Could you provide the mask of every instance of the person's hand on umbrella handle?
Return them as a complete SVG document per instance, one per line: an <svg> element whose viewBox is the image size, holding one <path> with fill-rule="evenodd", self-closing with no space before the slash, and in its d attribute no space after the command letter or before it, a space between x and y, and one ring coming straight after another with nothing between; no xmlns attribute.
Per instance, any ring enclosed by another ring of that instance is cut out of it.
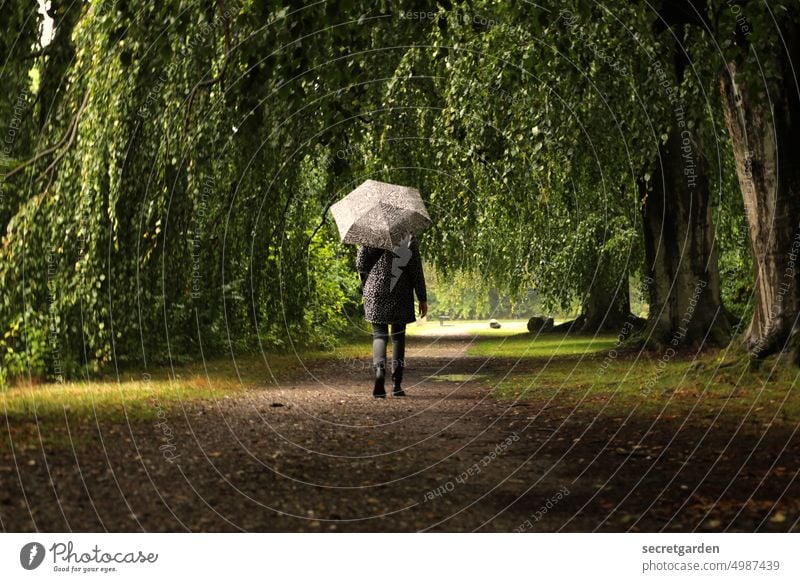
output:
<svg viewBox="0 0 800 582"><path fill-rule="evenodd" d="M425 301L420 301L419 304L419 313L421 318L425 318L427 314L428 310L428 303Z"/></svg>

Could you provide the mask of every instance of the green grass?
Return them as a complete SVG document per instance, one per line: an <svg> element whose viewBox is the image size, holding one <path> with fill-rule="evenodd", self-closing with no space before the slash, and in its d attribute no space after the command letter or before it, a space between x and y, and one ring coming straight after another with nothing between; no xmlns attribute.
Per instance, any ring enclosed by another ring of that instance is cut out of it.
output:
<svg viewBox="0 0 800 582"><path fill-rule="evenodd" d="M491 356L521 358L530 357L571 356L589 354L613 348L617 342L616 336L612 335L593 336L589 335L581 335L541 334L537 337L527 333L504 338L494 338L482 339L469 349L469 354L477 356Z"/></svg>
<svg viewBox="0 0 800 582"><path fill-rule="evenodd" d="M230 358L182 365L173 368L159 367L147 371L131 369L121 373L121 377L106 375L86 381L58 383L19 383L0 391L0 411L12 429L14 447L34 447L40 439L46 445L59 448L71 447L82 439L67 432L65 417L69 418L70 425L92 423L96 417L111 423L132 420L156 420L162 412L183 403L200 400L213 400L240 393L251 387L268 385L274 377L278 379L294 374L302 367L301 361L295 354L281 353L263 357L251 356L237 359L236 364Z"/></svg>
<svg viewBox="0 0 800 582"><path fill-rule="evenodd" d="M523 319L508 320L500 319L501 328L497 329L489 328L489 319L475 320L451 320L442 325L436 317L432 317L427 321L419 320L415 323L410 324L407 329L407 334L411 336L463 336L486 337L505 337L527 332L527 320ZM562 322L557 320L556 324Z"/></svg>
<svg viewBox="0 0 800 582"><path fill-rule="evenodd" d="M434 381L465 383L465 382L483 380L489 377L485 374L477 374L473 375L469 374L438 374L429 378Z"/></svg>
<svg viewBox="0 0 800 582"><path fill-rule="evenodd" d="M129 380L121 382L98 381L43 384L12 387L0 393L0 411L11 417L44 420L63 417L65 412L88 417L99 411L103 416L115 418L155 418L158 411L156 404L163 406L186 400L223 397L238 389L242 385L229 379L214 381L211 385L198 375L186 378L174 379Z"/></svg>
<svg viewBox="0 0 800 582"><path fill-rule="evenodd" d="M635 408L637 414L651 417L682 418L691 412L694 418L713 419L721 410L730 422L747 417L749 425L772 422L781 423L800 422L800 393L797 389L798 371L787 363L772 370L768 364L760 371L751 371L746 358L724 360L721 353L709 353L697 359L679 356L662 363L657 353L636 359L631 354L612 358L605 352L588 358L571 357L540 361L541 366L504 379L498 376L493 386L493 394L500 399L537 401L571 409L577 409L614 416L625 416Z"/></svg>
<svg viewBox="0 0 800 582"><path fill-rule="evenodd" d="M220 398L241 392L255 386L264 386L297 374L309 360L362 358L369 353L369 335L364 337L348 338L340 345L331 350L307 349L295 353L291 350L237 358L236 362L224 358L175 366L171 368L163 366L147 370L131 369L121 372L119 378L109 373L87 381L34 383L20 382L13 386L0 390L0 411L12 421L33 420L45 421L54 419L63 421L65 411L78 417L93 418L96 413L110 419L152 419L158 414L158 406L169 406L188 401Z"/></svg>
<svg viewBox="0 0 800 582"><path fill-rule="evenodd" d="M515 373L507 378L503 372L482 381L491 386L495 398L535 401L543 404L623 417L632 411L652 417L687 417L713 419L721 409L730 422L746 417L749 426L760 426L766 423L800 423L800 393L798 389L798 371L786 361L775 367L774 360L765 362L759 371L750 370L748 359L738 352L710 351L695 359L687 355L664 357L656 352L641 355L612 351L617 341L614 335L541 335L537 338L526 334L503 338L479 338L469 350L469 355L516 358L520 361Z"/></svg>
<svg viewBox="0 0 800 582"><path fill-rule="evenodd" d="M665 416L686 414L694 408L709 416L721 409L732 415L748 416L750 422L770 422L776 410L780 410L779 422L800 421L800 394L796 369L784 363L770 376L771 365L767 362L760 372L749 371L746 359L729 358L720 369L722 353L708 353L698 360L678 356L661 363L659 354L650 354L637 359L628 354L609 352L616 344L615 336L565 335L542 335L537 338L520 334L511 336L480 336L468 350L469 355L483 357L505 357L520 360L513 375L503 379L504 372L484 372L474 377L456 373L440 375L433 380L452 382L476 381L486 385L499 399L520 399L623 416L635 408L638 413ZM162 408L170 408L189 401L223 398L254 387L263 388L297 375L310 362L337 359L347 363L368 361L371 339L366 333L347 339L334 349L312 349L236 359L236 366L229 358L150 370L148 376L141 370L127 370L119 380L116 376L99 377L85 382L21 384L0 391L0 410L16 433L14 441L31 444L41 439L54 446L71 446L65 434L65 413L71 422L93 422L95 417L113 421L155 419Z"/></svg>
<svg viewBox="0 0 800 582"><path fill-rule="evenodd" d="M72 416L91 418L96 414L116 419L151 419L158 414L158 406L169 406L193 400L219 398L243 391L249 387L270 385L274 379L279 381L297 374L308 361L338 359L344 361L363 360L369 353L369 335L350 338L334 349L310 349L298 353L288 352L241 358L234 362L229 359L223 359L151 370L148 377L143 370L128 370L121 377L107 376L88 381L19 385L0 391L0 410L12 420L63 420L65 410ZM576 356L598 352L614 346L614 336L556 336L542 335L537 340L527 335L506 337L482 337L469 350L469 355L523 358L540 358ZM565 373L557 364L543 371L539 379L557 385ZM459 376L450 375L439 378L448 381L465 381ZM571 381L581 376L573 374Z"/></svg>
<svg viewBox="0 0 800 582"><path fill-rule="evenodd" d="M183 364L172 367L161 366L149 369L128 369L120 372L120 377L110 373L102 374L87 381L35 383L20 382L0 391L0 410L13 415L63 416L64 406L74 413L93 413L95 408L123 411L135 417L150 418L154 413L146 403L155 398L164 403L174 403L180 401L222 397L254 385L268 383L272 374L283 375L292 373L302 365L300 359L292 353L268 354L266 358L255 356L237 358L236 363L229 358Z"/></svg>

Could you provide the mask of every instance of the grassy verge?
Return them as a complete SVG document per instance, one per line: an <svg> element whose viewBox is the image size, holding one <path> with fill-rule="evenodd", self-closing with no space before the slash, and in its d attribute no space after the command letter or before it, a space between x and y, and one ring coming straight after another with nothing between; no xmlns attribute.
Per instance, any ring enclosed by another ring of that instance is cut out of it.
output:
<svg viewBox="0 0 800 582"><path fill-rule="evenodd" d="M502 338L483 338L470 348L469 354L477 356L490 356L516 358L546 358L552 356L571 356L586 355L613 348L617 342L616 336L610 335L600 335L596 336L543 334L536 336L526 333Z"/></svg>
<svg viewBox="0 0 800 582"><path fill-rule="evenodd" d="M641 357L614 352L615 336L564 336L519 334L512 336L480 336L467 352L472 356L514 358L522 362L508 378L487 376L481 378L498 398L536 401L545 406L587 411L592 414L625 416L632 411L650 416L681 417L691 414L710 419L720 412L761 424L800 422L800 397L797 370L785 364L774 368L767 362L758 373L750 370L745 360L723 360L723 353L708 353L697 359L681 356L665 359L659 354L647 354ZM309 346L302 350L212 361L146 370L133 370L81 382L33 384L20 384L0 391L0 410L16 440L43 439L54 445L65 445L65 418L75 422L155 420L163 409L198 400L212 400L238 394L249 388L268 386L297 375L305 365L319 360L363 361L369 353L369 335L363 334L330 349Z"/></svg>
<svg viewBox="0 0 800 582"><path fill-rule="evenodd" d="M369 333L354 332L342 337L339 346L329 346L298 343L294 346L259 354L224 358L165 366L152 366L146 369L129 367L118 372L111 370L88 379L61 383L16 381L14 385L0 388L0 421L5 421L0 442L0 451L12 445L18 451L44 446L61 449L79 445L85 438L96 438L97 434L91 427L97 423L124 428L127 421L142 421L157 422L164 411L197 401L211 401L240 394L249 389L274 385L301 373L304 366L315 361L338 360L346 363L364 359L371 352Z"/></svg>
<svg viewBox="0 0 800 582"><path fill-rule="evenodd" d="M297 353L292 350L237 358L235 363L231 358L177 365L173 367L160 366L148 369L128 369L119 373L109 373L84 381L33 383L21 381L0 391L0 415L7 423L3 432L10 436L16 449L44 445L58 448L71 447L76 443L76 434L68 434L66 420L72 425L90 425L98 419L106 422L123 424L129 420L156 421L163 410L199 400L214 400L239 394L250 388L267 386L297 374L308 361L337 358L342 359L359 357L366 354L364 338L348 338L338 347L325 350L309 346ZM0 443L0 449L9 442L4 438Z"/></svg>
<svg viewBox="0 0 800 582"><path fill-rule="evenodd" d="M155 418L159 409L154 403L164 406L192 400L222 398L255 386L263 386L295 374L310 360L352 358L365 355L364 341L349 340L332 350L307 350L295 353L291 351L239 358L235 361L229 358L147 370L133 369L120 372L119 376L108 374L91 380L60 383L20 383L0 391L0 410L11 420L45 420L53 418L62 419L65 411L81 416L92 417L96 414L118 419L131 418L142 419Z"/></svg>
<svg viewBox="0 0 800 582"><path fill-rule="evenodd" d="M489 320L447 320L442 326L437 317L433 316L424 320L420 319L408 326L407 331L408 336L439 337L457 336L480 337L504 337L522 334L528 334L527 327L527 319L503 319L497 320L501 327L496 329L489 327ZM566 320L555 320L555 324L560 324Z"/></svg>
<svg viewBox="0 0 800 582"><path fill-rule="evenodd" d="M580 339L555 346L565 355L572 349L575 356L542 358L539 365L528 366L525 372L503 379L498 378L492 391L497 398L539 402L543 405L622 418L632 413L652 418L690 418L710 423L724 416L728 421L743 422L761 427L800 422L800 394L797 390L799 371L786 363L776 366L768 364L758 371L752 371L746 358L726 357L725 352L707 353L697 358L686 355L667 358L659 354L647 354L637 357L632 354L617 354L606 349L593 354L594 348L611 340L593 340L585 338L582 351ZM504 356L511 350L517 357L544 356L537 342L526 352L522 341L501 351ZM484 341L475 351L485 354L500 354L498 347Z"/></svg>

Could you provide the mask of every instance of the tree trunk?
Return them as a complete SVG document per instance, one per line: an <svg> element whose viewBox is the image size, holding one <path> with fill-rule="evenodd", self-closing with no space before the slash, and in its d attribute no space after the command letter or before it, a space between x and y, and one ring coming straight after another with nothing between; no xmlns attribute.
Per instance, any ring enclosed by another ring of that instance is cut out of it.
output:
<svg viewBox="0 0 800 582"><path fill-rule="evenodd" d="M500 295L498 291L495 287L490 287L488 292L489 296L489 316L493 318L495 317L499 317L498 312L499 307L500 309Z"/></svg>
<svg viewBox="0 0 800 582"><path fill-rule="evenodd" d="M631 322L630 301L629 287L626 272L621 280L605 285L600 281L595 281L582 302L582 312L575 325L581 331L589 333L604 332L612 332L619 333L623 327Z"/></svg>
<svg viewBox="0 0 800 582"><path fill-rule="evenodd" d="M678 126L671 130L666 145L661 148L661 159L651 182L641 186L645 250L645 280L649 302L649 313L645 336L659 344L678 346L722 345L730 341L731 329L728 313L722 305L718 264L706 167L701 148L686 127Z"/></svg>
<svg viewBox="0 0 800 582"><path fill-rule="evenodd" d="M753 315L744 339L751 357L759 359L784 350L795 344L800 303L797 262L800 245L800 169L796 157L800 151L800 102L791 65L800 61L800 33L794 24L784 35L789 51L782 54L783 88L766 94L763 86L749 88L744 80L740 62L730 62L721 77L721 91L726 120L732 143L737 172L744 203L754 261L754 278ZM797 348L793 346L795 363L800 363Z"/></svg>

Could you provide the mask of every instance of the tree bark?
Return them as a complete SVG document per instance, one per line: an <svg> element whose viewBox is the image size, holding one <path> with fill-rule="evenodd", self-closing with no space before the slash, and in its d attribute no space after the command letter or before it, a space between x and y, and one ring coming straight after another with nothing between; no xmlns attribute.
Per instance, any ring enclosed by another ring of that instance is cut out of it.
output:
<svg viewBox="0 0 800 582"><path fill-rule="evenodd" d="M715 241L706 165L695 137L687 128L678 126L670 131L666 144L660 148L660 162L650 183L641 182L640 189L642 200L645 252L645 281L649 303L649 313L645 336L657 344L678 346L724 345L730 341L731 327L727 312L722 305L718 264L718 251Z"/></svg>
<svg viewBox="0 0 800 582"><path fill-rule="evenodd" d="M629 285L626 272L622 280L604 284L601 280L593 283L582 303L582 311L575 326L581 331L586 333L607 332L619 333L621 328L631 321Z"/></svg>
<svg viewBox="0 0 800 582"><path fill-rule="evenodd" d="M744 340L751 357L761 359L780 351L793 349L794 363L800 363L797 336L800 307L800 285L798 279L797 258L800 251L800 169L796 157L800 150L800 101L792 65L800 61L800 32L794 23L784 31L788 50L781 54L782 88L767 93L765 86L749 87L743 77L742 61L729 62L721 77L720 85L727 126L731 137L737 172L744 203L754 261L754 280L753 313Z"/></svg>

